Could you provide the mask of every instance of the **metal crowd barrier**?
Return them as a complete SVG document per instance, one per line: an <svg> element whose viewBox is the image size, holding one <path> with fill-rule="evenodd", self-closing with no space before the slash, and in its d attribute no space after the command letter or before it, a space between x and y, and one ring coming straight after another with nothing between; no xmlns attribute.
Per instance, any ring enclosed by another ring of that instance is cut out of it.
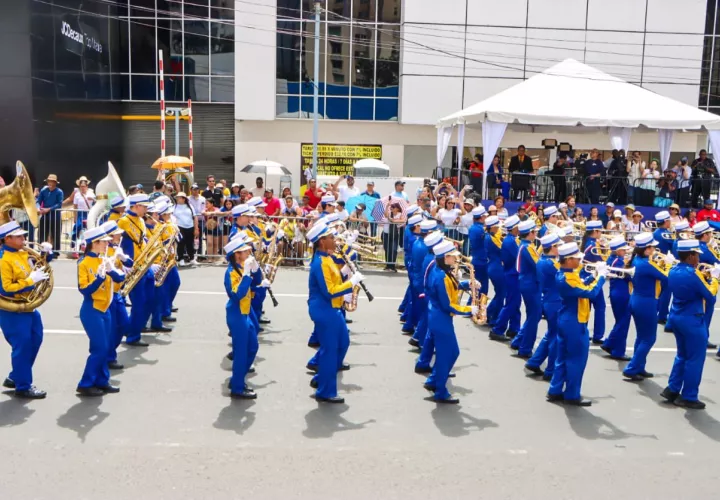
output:
<svg viewBox="0 0 720 500"><path fill-rule="evenodd" d="M28 232L27 239L31 242L51 242L55 252L66 253L78 253L80 249L80 244L83 240L83 235L85 230L88 211L84 210L66 209L54 210L46 214L42 214L39 219L38 227L33 227L28 220L27 215L24 210L14 209L12 213L13 218Z"/></svg>

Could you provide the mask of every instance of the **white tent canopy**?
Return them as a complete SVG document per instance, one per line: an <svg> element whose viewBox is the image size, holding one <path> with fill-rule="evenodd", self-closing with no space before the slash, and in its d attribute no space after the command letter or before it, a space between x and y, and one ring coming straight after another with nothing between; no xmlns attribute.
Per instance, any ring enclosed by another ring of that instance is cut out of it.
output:
<svg viewBox="0 0 720 500"><path fill-rule="evenodd" d="M495 153L509 124L519 124L543 126L579 126L608 128L613 148L629 149L630 129L641 127L658 129L662 168L667 168L674 130L707 130L713 150L720 151L720 117L627 82L572 59L567 59L537 75L476 104L441 119L438 123L438 162L442 161L449 145L452 127L458 126L458 148L462 148L465 125L482 125L484 154Z"/></svg>

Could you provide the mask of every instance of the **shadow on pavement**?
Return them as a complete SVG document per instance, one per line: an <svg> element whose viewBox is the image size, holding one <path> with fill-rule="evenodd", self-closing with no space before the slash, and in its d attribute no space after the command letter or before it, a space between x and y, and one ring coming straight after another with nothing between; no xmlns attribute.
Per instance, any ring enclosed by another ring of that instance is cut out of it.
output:
<svg viewBox="0 0 720 500"><path fill-rule="evenodd" d="M153 365L157 364L159 360L155 359L151 360L146 359L142 356L150 349L147 347L128 347L126 350L118 352L118 363L123 364L126 370L138 365Z"/></svg>
<svg viewBox="0 0 720 500"><path fill-rule="evenodd" d="M564 410L572 429L578 437L589 440L603 439L606 440L623 440L631 438L635 438L658 439L656 435L650 434L636 434L623 431L607 420L597 416L592 413L585 408L564 405Z"/></svg>
<svg viewBox="0 0 720 500"><path fill-rule="evenodd" d="M23 399L19 399L11 396L11 399L0 402L0 427L10 427L24 424L36 410L28 407L27 406L31 400ZM4 394L12 395L12 391L4 391Z"/></svg>
<svg viewBox="0 0 720 500"><path fill-rule="evenodd" d="M492 420L477 418L461 410L459 405L436 404L436 408L432 410L431 415L435 425L442 435L449 437L462 437L470 434L470 431L481 431L490 428L496 428L500 426Z"/></svg>
<svg viewBox="0 0 720 500"><path fill-rule="evenodd" d="M720 422L709 414L708 414L706 410L686 410L685 417L693 428L694 428L716 442L720 442Z"/></svg>
<svg viewBox="0 0 720 500"><path fill-rule="evenodd" d="M86 438L90 431L103 422L110 414L102 411L99 408L103 401L102 397L91 398L83 399L78 403L69 408L66 413L57 418L57 422L58 426L69 429L75 432L81 441L85 442Z"/></svg>
<svg viewBox="0 0 720 500"><path fill-rule="evenodd" d="M256 413L248 410L255 404L255 400L240 400L230 399L229 405L222 409L213 425L217 429L233 431L240 435L244 434L254 423L256 418Z"/></svg>
<svg viewBox="0 0 720 500"><path fill-rule="evenodd" d="M340 415L349 409L348 404L336 404L318 403L318 407L307 413L305 417L307 427L303 432L304 436L311 439L322 439L331 438L336 432L343 431L358 430L364 428L367 424L376 422L374 418L361 423L352 423Z"/></svg>

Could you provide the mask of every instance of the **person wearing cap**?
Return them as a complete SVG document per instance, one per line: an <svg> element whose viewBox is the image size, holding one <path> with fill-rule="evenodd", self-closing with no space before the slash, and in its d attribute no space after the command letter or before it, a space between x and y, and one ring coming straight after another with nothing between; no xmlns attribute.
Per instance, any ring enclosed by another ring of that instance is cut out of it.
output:
<svg viewBox="0 0 720 500"><path fill-rule="evenodd" d="M408 201L408 197L406 192L404 191L405 183L404 181L400 180L396 180L394 185L395 189L395 193L394 191L391 196L395 198L401 198L405 200L406 201Z"/></svg>
<svg viewBox="0 0 720 500"><path fill-rule="evenodd" d="M540 228L538 233L538 237L541 238L549 233L558 232L560 230L558 225L559 221L559 212L557 207L553 206L549 206L543 209L543 214L545 219L543 224Z"/></svg>
<svg viewBox="0 0 720 500"><path fill-rule="evenodd" d="M480 283L479 294L489 295L488 258L485 241L486 235L484 224L488 214L483 206L479 205L471 210L470 215L473 221L468 233L469 249L472 264L475 271L475 277Z"/></svg>
<svg viewBox="0 0 720 500"><path fill-rule="evenodd" d="M706 356L706 345L708 341L708 330L705 324L704 316L710 304L714 303L718 290L718 278L720 278L720 269L714 268L710 271L711 277L710 281L704 274L697 271L702 255L701 244L696 240L678 240L679 263L670 270L668 278L668 285L673 295L670 319L674 326L673 331L676 339L677 351L667 386L660 395L667 401L689 409L704 409L706 404L699 400L699 388Z"/></svg>
<svg viewBox="0 0 720 500"><path fill-rule="evenodd" d="M90 342L90 351L84 371L76 390L79 395L93 397L111 393L118 393L120 389L110 384L108 365L108 354L112 348L113 328L111 314L109 310L113 299L113 282L122 283L124 279L124 272L115 268L114 259L106 259L108 244L112 239L100 226L85 231L85 254L77 263L78 288L83 296L83 302L80 311L80 319Z"/></svg>
<svg viewBox="0 0 720 500"><path fill-rule="evenodd" d="M537 276L542 295L541 298L542 310L547 320L547 330L532 356L524 365L527 370L536 375L542 375L546 381L551 380L554 371L557 347L558 316L562 301L558 292L556 277L559 269L558 256L558 247L563 243L557 233L551 232L540 239L543 252L537 264ZM547 364L544 372L540 367L547 358Z"/></svg>
<svg viewBox="0 0 720 500"><path fill-rule="evenodd" d="M700 263L712 266L717 266L720 262L720 251L713 239L713 230L707 221L697 223L693 226L693 230L695 237L699 242L701 252L700 257ZM706 327L709 335L710 328L715 306L715 299L706 302L705 313L704 318ZM718 347L708 339L707 346L708 349L713 349Z"/></svg>
<svg viewBox="0 0 720 500"><path fill-rule="evenodd" d="M502 249L503 237L500 220L494 215L489 215L485 220L486 239L484 240L486 253L488 260L488 276L493 286L494 294L487 307L487 324L492 328L504 304L506 297L506 286L502 261ZM504 335L495 335L491 329L489 339L504 342L510 339Z"/></svg>
<svg viewBox="0 0 720 500"><path fill-rule="evenodd" d="M682 207L686 207L690 197L690 189L692 174L692 169L688 164L688 158L684 155L674 169L676 171L678 186L676 197L677 203Z"/></svg>
<svg viewBox="0 0 720 500"><path fill-rule="evenodd" d="M251 284L253 280L252 275L260 266L252 255L252 249L246 237L241 237L231 241L224 248L228 266L225 273L224 284L228 300L226 304L226 322L232 338L232 375L229 383L230 397L240 399L253 399L257 397L255 392L247 386L245 380L257 351L257 344L251 341L251 326L249 320L249 316L251 308Z"/></svg>
<svg viewBox="0 0 720 500"><path fill-rule="evenodd" d="M46 392L38 389L33 384L32 369L43 340L43 330L42 319L39 311L19 312L0 310L0 328L12 351L11 360L13 369L3 383L3 387L15 390L14 395L19 398L32 399L41 399L46 397ZM37 284L48 279L49 275L44 268L34 269L34 265L25 249L25 239L27 232L14 220L0 226L0 241L2 245L0 252L0 296L7 298L25 298L33 291ZM54 256L51 243L45 242L39 246L48 263Z"/></svg>
<svg viewBox="0 0 720 500"><path fill-rule="evenodd" d="M607 273L606 263L599 263L596 268L596 276L583 280L577 272L584 257L575 242L562 244L558 249L560 269L556 276L556 284L562 303L558 315L558 332L556 346L556 358L555 367L547 394L547 402L563 402L568 405L577 406L590 406L592 402L581 397L582 381L589 353L589 342L588 323L590 315L590 303L597 295L601 294Z"/></svg>
<svg viewBox="0 0 720 500"><path fill-rule="evenodd" d="M599 240L601 236L602 225L602 221L596 221L588 220L586 223L586 231L583 237L580 248L584 249L584 262L591 263L605 262L609 257L609 249L602 245ZM605 317L606 305L604 294L600 293L593 296L593 299L591 303L594 310L594 317L592 343L598 345L602 344L605 331ZM582 268L580 273L581 279L587 279L592 275Z"/></svg>
<svg viewBox="0 0 720 500"><path fill-rule="evenodd" d="M568 205L564 202L558 204L557 209L558 207L558 217L559 221L570 221L571 219L571 215L568 211Z"/></svg>
<svg viewBox="0 0 720 500"><path fill-rule="evenodd" d="M320 218L324 217L329 214L335 212L337 205L335 197L333 194L328 193L323 195L321 199L319 204L320 210L319 216Z"/></svg>
<svg viewBox="0 0 720 500"><path fill-rule="evenodd" d="M657 250L664 255L671 254L673 243L677 237L675 233L672 229L671 216L668 211L660 211L655 214L655 220L658 228L653 232L653 237L657 243ZM668 287L663 287L658 303L658 323L665 325L667 322L668 314L671 298Z"/></svg>
<svg viewBox="0 0 720 500"><path fill-rule="evenodd" d="M150 331L168 333L172 331L173 329L164 325L163 320L165 297L165 293L167 289L165 284L161 287L154 286L154 276L160 269L160 265L163 259L162 255L159 255L151 266L150 271L153 275L153 287L148 289L146 297L150 300L147 305L151 312L149 319L150 321ZM166 210L173 207L166 202L161 202L152 205L148 210L146 218L146 226L151 238L155 233L160 233L160 241L164 246L171 245L172 235L169 229L161 219L161 214ZM170 315L168 321L176 321Z"/></svg>
<svg viewBox="0 0 720 500"><path fill-rule="evenodd" d="M507 337L514 338L520 329L520 319L521 295L518 281L519 277L516 265L519 251L519 244L518 240L520 220L516 214L505 219L504 228L508 231L503 240L501 250L501 259L506 290L505 301L493 325L491 332L498 336L503 336L507 333Z"/></svg>
<svg viewBox="0 0 720 500"><path fill-rule="evenodd" d="M267 215L272 217L280 215L281 209L281 204L279 199L274 196L274 190L270 187L266 187L263 200L266 205L264 208Z"/></svg>
<svg viewBox="0 0 720 500"><path fill-rule="evenodd" d="M317 387L315 397L318 402L343 403L345 399L337 396L337 372L346 368L343 362L349 346L349 335L346 323L341 314L345 295L351 292L354 287L364 280L364 275L355 272L348 281L343 281L341 273L332 257L336 249L335 232L324 224L315 224L307 233L307 237L314 249L310 265L308 307L311 319L314 323L320 346L318 353L318 370L310 384Z"/></svg>
<svg viewBox="0 0 720 500"><path fill-rule="evenodd" d="M511 349L518 351L516 356L523 359L531 358L537 335L537 328L542 316L541 293L538 279L537 266L540 257L536 245L537 226L534 220L528 220L520 223L518 229L521 240L516 263L516 267L518 274L518 286L526 311L526 318L516 337L512 340Z"/></svg>
<svg viewBox="0 0 720 500"><path fill-rule="evenodd" d="M624 376L632 381L641 381L654 375L646 370L647 357L657 338L658 308L659 298L663 287L667 285L667 272L652 260L652 256L658 243L650 233L644 232L634 236L635 245L633 253L632 266L635 270L632 280L633 287L630 304L636 331L636 339L633 356L623 372ZM665 262L669 264L675 258L666 256Z"/></svg>
<svg viewBox="0 0 720 500"><path fill-rule="evenodd" d="M420 222L411 225L410 221L415 215L419 215L422 222L422 217L419 206L414 204L406 209L406 214L408 218L408 223L404 229L403 244L403 258L405 270L408 270L408 278L409 282L404 296L398 309L398 311L401 315L400 321L404 323L407 319L407 315L406 311L410 310L409 306L412 295L409 266L412 256L412 249L419 233L419 226L416 230L415 225ZM363 208L358 210L359 214L355 217L360 217L364 209L364 204L360 204Z"/></svg>
<svg viewBox="0 0 720 500"><path fill-rule="evenodd" d="M421 268L424 272L420 282L423 303L421 323L413 335L414 339L418 340L421 351L415 365L415 372L421 374L431 373L431 364L435 351L435 343L432 331L429 328L429 318L428 314L429 300L427 294L428 279L436 263L435 255L433 251L434 247L444 241L444 237L442 231L434 230L420 238L422 243L427 249L427 253L422 262Z"/></svg>
<svg viewBox="0 0 720 500"><path fill-rule="evenodd" d="M416 213L413 220L413 229L417 235L411 251L411 258L409 262L409 275L411 290L411 298L409 302L410 314L402 329L402 334L412 334L413 338L409 340L410 345L421 348L427 334L427 310L428 304L426 299L424 282L428 265L432 259L432 245L425 242L429 234L437 229L437 223L433 220L422 220L418 222ZM433 244L440 242L435 239ZM431 238L428 242L433 241Z"/></svg>
<svg viewBox="0 0 720 500"><path fill-rule="evenodd" d="M717 199L710 198L705 200L703 204L703 208L697 212L696 220L699 222L704 221L708 221L713 229L720 230L720 213L716 208Z"/></svg>
<svg viewBox="0 0 720 500"><path fill-rule="evenodd" d="M104 218L103 223L109 221L113 221L117 222L124 214L127 207L127 199L123 196L115 196L110 202L110 209Z"/></svg>
<svg viewBox="0 0 720 500"><path fill-rule="evenodd" d="M360 189L355 184L355 178L351 175L341 175L331 187L331 190L339 201L347 202L352 197L360 195ZM344 179L346 182L346 186L340 186L340 184Z"/></svg>
<svg viewBox="0 0 720 500"><path fill-rule="evenodd" d="M609 231L616 232L623 232L624 228L624 224L621 219L623 218L622 213L618 208L613 211L612 217L606 224L605 229Z"/></svg>
<svg viewBox="0 0 720 500"><path fill-rule="evenodd" d="M175 200L176 204L173 212L179 232L177 247L177 258L178 266L183 267L189 265L197 265L196 250L199 251L200 245L200 232L201 228L199 220L200 217L196 211L185 193L181 191L176 195ZM202 199L202 204L203 210L206 205L204 199ZM197 240L197 249L195 244Z"/></svg>
<svg viewBox="0 0 720 500"><path fill-rule="evenodd" d="M608 202L605 207L605 211L601 216L600 214L600 219L603 223L603 227L607 227L609 221L613 220L614 216L615 206L613 202Z"/></svg>
<svg viewBox="0 0 720 500"><path fill-rule="evenodd" d="M610 358L619 361L627 361L631 360L626 355L627 338L631 319L631 276L626 273L619 277L614 277L609 278L610 287L609 294L611 307L615 323L609 334L601 346L602 350L608 353ZM611 254L607 260L607 266L611 268L626 268L625 259L627 252L632 250L622 235L612 239L609 243Z"/></svg>
<svg viewBox="0 0 720 500"><path fill-rule="evenodd" d="M89 181L86 176L81 176L76 182L76 187L73 192L68 198L73 199L64 201L71 201L73 205L75 220L71 237L71 243L73 250L78 251L77 241L80 234L87 225L87 218L89 211L95 203L96 199L95 193L89 189ZM72 257L77 258L77 252Z"/></svg>
<svg viewBox="0 0 720 500"><path fill-rule="evenodd" d="M124 235L121 241L121 248L124 254L134 260L139 255L146 244L149 233L146 227L144 218L151 204L146 194L139 193L129 196L128 201L129 206L122 218L117 221L118 227L124 231ZM154 277L151 270L148 271L130 293L130 298L132 303L130 319L130 325L127 332L126 345L141 347L146 347L149 345L141 339L141 334L151 315L153 310L149 307L154 293Z"/></svg>
<svg viewBox="0 0 720 500"><path fill-rule="evenodd" d="M37 198L38 212L42 217L40 218L38 239L41 241L51 241L54 250L59 250L61 242L61 209L64 198L63 190L58 187L59 183L57 176L51 173L45 180L46 184L41 190Z"/></svg>
<svg viewBox="0 0 720 500"><path fill-rule="evenodd" d="M470 282L459 283L453 272L453 267L461 256L452 242L445 240L432 247L435 258L435 264L429 271L426 280L426 292L429 302L428 322L430 334L434 340L435 354L435 362L432 368L432 372L424 384L425 389L434 392L433 401L439 403L458 404L459 400L451 395L447 389L446 385L452 369L460 353L459 347L453 323L453 316L475 316L478 312L478 306L464 306L459 304L460 290L467 290Z"/></svg>
<svg viewBox="0 0 720 500"><path fill-rule="evenodd" d="M159 287L156 286L157 300L153 314L152 321L156 324L163 326L161 322L175 322L176 318L172 316L173 304L181 283L180 276L176 265L172 265L168 271L164 283ZM169 204L166 204L158 210L160 229L162 232L161 240L164 246L171 254L176 252L176 243L179 235L173 230L172 223L172 218L175 207ZM162 263L163 258L159 257L157 261L158 264Z"/></svg>

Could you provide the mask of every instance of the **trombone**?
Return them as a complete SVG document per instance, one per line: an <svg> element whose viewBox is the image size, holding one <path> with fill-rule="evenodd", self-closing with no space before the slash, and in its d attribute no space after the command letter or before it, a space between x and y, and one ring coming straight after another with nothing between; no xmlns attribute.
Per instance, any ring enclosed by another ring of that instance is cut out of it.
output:
<svg viewBox="0 0 720 500"><path fill-rule="evenodd" d="M618 279L623 279L627 277L633 278L635 272L635 267L629 268L607 267L607 278ZM585 272L595 275L597 267L599 263L595 263L583 262L583 268Z"/></svg>

